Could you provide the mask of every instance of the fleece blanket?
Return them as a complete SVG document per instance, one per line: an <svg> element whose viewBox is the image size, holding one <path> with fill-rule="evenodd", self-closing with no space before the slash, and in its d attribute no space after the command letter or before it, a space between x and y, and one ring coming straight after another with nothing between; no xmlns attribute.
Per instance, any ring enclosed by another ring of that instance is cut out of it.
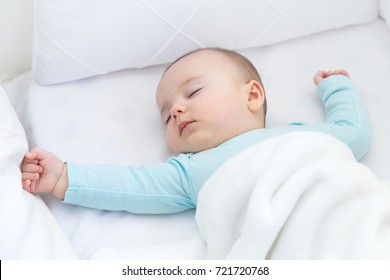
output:
<svg viewBox="0 0 390 280"><path fill-rule="evenodd" d="M209 259L385 259L390 258L390 190L387 184L381 181L366 167L355 160L349 148L333 137L319 133L307 132L298 132L272 138L247 149L227 162L206 182L199 195L196 219L204 243L205 257Z"/></svg>
<svg viewBox="0 0 390 280"><path fill-rule="evenodd" d="M24 130L19 121L14 110L1 86L0 88L0 259L72 259L77 258L76 254L71 244L53 216L39 196L30 194L22 189L20 165L24 155L28 151L28 146Z"/></svg>

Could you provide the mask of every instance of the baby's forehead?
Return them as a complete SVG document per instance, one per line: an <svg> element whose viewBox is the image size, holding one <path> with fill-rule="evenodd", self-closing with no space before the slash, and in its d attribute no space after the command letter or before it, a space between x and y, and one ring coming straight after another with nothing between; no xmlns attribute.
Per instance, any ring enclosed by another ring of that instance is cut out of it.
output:
<svg viewBox="0 0 390 280"><path fill-rule="evenodd" d="M216 49L199 49L184 55L177 60L172 64L172 66L179 63L184 61L186 62L190 62L195 63L202 60L210 61L208 62L216 61L233 62L233 59L227 54L220 50Z"/></svg>
<svg viewBox="0 0 390 280"><path fill-rule="evenodd" d="M176 62L178 62L185 59L190 59L192 62L196 62L200 60L198 59L204 59L211 62L212 61L220 61L222 60L226 62L232 62L232 59L221 51L212 49L201 49L182 57L181 59Z"/></svg>
<svg viewBox="0 0 390 280"><path fill-rule="evenodd" d="M201 49L183 56L170 65L165 71L159 82L158 91L167 87L178 86L182 85L187 81L200 76L206 75L212 72L218 71L220 74L225 72L229 75L240 75L241 70L239 66L232 58L218 50L208 49Z"/></svg>
<svg viewBox="0 0 390 280"><path fill-rule="evenodd" d="M201 49L189 54L182 57L169 66L162 78L166 76L173 76L172 79L180 79L183 75L179 74L191 74L198 71L206 71L217 69L215 70L222 71L234 68L235 70L239 70L238 66L232 58L221 52L216 50L208 49ZM199 75L203 73L195 73Z"/></svg>

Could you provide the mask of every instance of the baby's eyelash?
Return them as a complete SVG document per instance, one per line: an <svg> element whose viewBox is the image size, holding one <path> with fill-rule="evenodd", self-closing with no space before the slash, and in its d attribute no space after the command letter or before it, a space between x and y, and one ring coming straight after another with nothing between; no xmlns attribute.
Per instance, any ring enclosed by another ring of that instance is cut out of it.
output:
<svg viewBox="0 0 390 280"><path fill-rule="evenodd" d="M192 92L189 96L190 98L192 96L201 90L203 88L200 88Z"/></svg>
<svg viewBox="0 0 390 280"><path fill-rule="evenodd" d="M170 122L171 116L169 116L166 121L166 124L168 124L169 120Z"/></svg>

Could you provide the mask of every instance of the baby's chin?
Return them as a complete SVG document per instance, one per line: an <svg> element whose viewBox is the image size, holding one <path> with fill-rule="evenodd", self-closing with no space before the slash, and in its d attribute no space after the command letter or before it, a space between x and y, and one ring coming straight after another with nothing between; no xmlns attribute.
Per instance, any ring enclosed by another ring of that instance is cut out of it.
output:
<svg viewBox="0 0 390 280"><path fill-rule="evenodd" d="M203 132L199 131L195 131L192 135L185 140L181 141L174 142L174 141L170 142L168 138L167 140L168 146L170 150L177 154L196 153L202 152L208 150L215 148L231 138L235 135L219 135L215 133Z"/></svg>

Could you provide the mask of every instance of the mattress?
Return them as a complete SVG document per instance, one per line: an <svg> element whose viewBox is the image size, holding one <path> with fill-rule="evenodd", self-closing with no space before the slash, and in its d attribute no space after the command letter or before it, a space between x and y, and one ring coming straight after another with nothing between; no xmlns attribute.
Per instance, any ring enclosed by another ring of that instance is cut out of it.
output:
<svg viewBox="0 0 390 280"><path fill-rule="evenodd" d="M55 153L64 160L82 163L109 163L129 165L139 165L162 161L173 155L165 144L164 127L155 104L155 91L159 80L167 65L159 65L138 69L123 70L100 76L49 86L36 84L30 71L2 85L3 86L25 130L30 148L40 147ZM389 122L390 118L390 85L388 77L390 70L390 32L385 22L380 19L372 23L328 31L268 46L248 49L239 52L251 59L258 69L264 82L268 105L267 127L274 127L293 122L317 123L324 120L324 112L312 79L318 69L347 69L359 89L371 117L373 134L372 146L361 162L371 169L374 175L383 180L389 178L390 140ZM188 258L195 259L204 257L185 250L187 244L197 238L198 228L194 218L195 210L169 215L136 215L127 213L102 211L67 205L47 195L43 195L43 199L74 248L78 257L82 259L109 257L112 250L126 252L126 258ZM179 255L172 255L171 246L183 249Z"/></svg>

